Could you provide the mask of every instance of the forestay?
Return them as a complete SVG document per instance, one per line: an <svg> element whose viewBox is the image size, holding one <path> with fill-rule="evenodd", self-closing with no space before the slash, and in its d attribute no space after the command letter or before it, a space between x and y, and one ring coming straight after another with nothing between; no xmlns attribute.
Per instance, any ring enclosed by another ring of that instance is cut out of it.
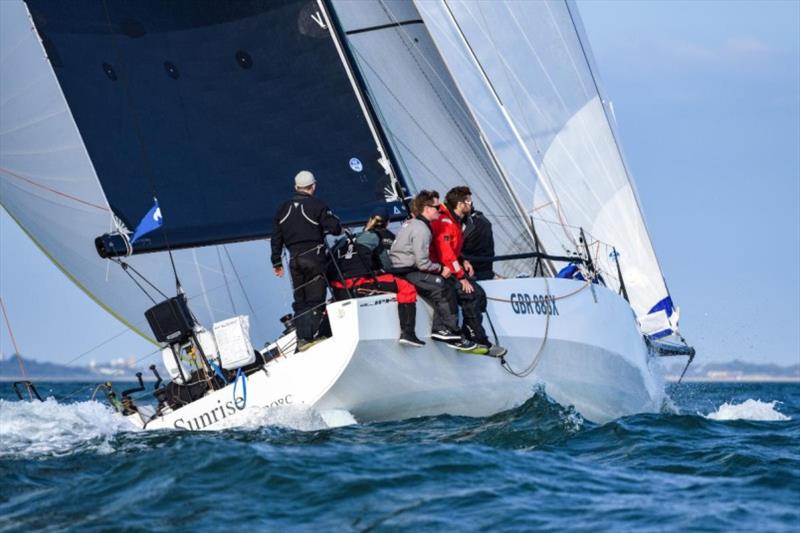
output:
<svg viewBox="0 0 800 533"><path fill-rule="evenodd" d="M609 286L619 287L613 247L615 247L632 306L640 318L643 331L656 336L666 334L673 328L667 317L674 312L638 203L636 195L591 64L588 43L582 37L576 8L564 1L519 2L441 1L414 1L431 36L511 184L513 192L533 219L540 238L547 252L556 253L577 249L578 228L586 230L591 250Z"/></svg>

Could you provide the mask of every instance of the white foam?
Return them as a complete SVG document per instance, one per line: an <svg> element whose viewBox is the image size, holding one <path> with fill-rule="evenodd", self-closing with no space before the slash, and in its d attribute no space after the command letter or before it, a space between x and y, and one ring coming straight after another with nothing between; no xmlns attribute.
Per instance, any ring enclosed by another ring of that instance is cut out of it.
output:
<svg viewBox="0 0 800 533"><path fill-rule="evenodd" d="M49 398L44 402L10 401L0 400L0 441L3 445L0 449L0 458L67 454L75 451L89 449L99 453L110 453L113 449L109 442L113 436L121 432L133 430L132 425L121 416L105 405L92 401L64 404L59 404L54 398Z"/></svg>
<svg viewBox="0 0 800 533"><path fill-rule="evenodd" d="M704 415L706 418L714 420L742 420L765 421L784 421L791 420L791 418L778 411L776 407L779 401L765 402L757 400L749 399L741 403L724 403L715 412Z"/></svg>
<svg viewBox="0 0 800 533"><path fill-rule="evenodd" d="M284 406L277 408L250 407L236 417L227 419L209 429L220 429L235 428L249 430L258 429L265 426L275 426L304 431L313 431L335 427L342 424L328 424L324 418L316 411L310 408L301 406Z"/></svg>

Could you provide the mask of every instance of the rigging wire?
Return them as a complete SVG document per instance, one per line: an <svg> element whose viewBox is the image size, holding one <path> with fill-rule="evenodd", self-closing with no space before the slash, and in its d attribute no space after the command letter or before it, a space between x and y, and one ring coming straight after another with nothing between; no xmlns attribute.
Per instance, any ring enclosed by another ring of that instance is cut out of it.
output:
<svg viewBox="0 0 800 533"><path fill-rule="evenodd" d="M215 249L222 276L225 284L226 291L228 296L232 311L234 315L238 315L230 287L228 283L227 276L220 251L220 246L215 246Z"/></svg>
<svg viewBox="0 0 800 533"><path fill-rule="evenodd" d="M208 298L208 294L206 290L205 284L200 267L197 257L196 249L192 248L191 251L194 264L201 290L201 294L207 310L208 314L212 321L212 323L216 321Z"/></svg>
<svg viewBox="0 0 800 533"><path fill-rule="evenodd" d="M104 340L66 362L65 365L70 365L96 350L127 333L133 331L130 327L125 329ZM224 285L220 285L211 288L206 292L212 292L222 287ZM156 351L141 357L144 359L152 355L158 351ZM144 323L143 320L133 324L133 326L138 326ZM155 286L151 285L157 291L165 298L167 297L158 290ZM140 286L145 293L149 298L149 293ZM251 308L251 313L256 316L255 310ZM135 271L132 266L128 265L128 268ZM189 298L191 299L197 296L196 295ZM142 276L142 279L147 279ZM257 274L255 272L251 275ZM142 275L137 272L138 275Z"/></svg>
<svg viewBox="0 0 800 533"><path fill-rule="evenodd" d="M131 270L154 290L164 299L168 298L164 292L163 292L130 264L117 258L109 258L109 260L119 264L123 270L155 305L157 303L155 300L149 293L131 274L128 270Z"/></svg>
<svg viewBox="0 0 800 533"><path fill-rule="evenodd" d="M259 322L259 318L251 302L242 282L242 278L239 274L237 269L228 250L226 245L222 245L223 251L224 251L233 271L236 277L238 284L246 302L251 315ZM227 285L227 279L226 282Z"/></svg>
<svg viewBox="0 0 800 533"><path fill-rule="evenodd" d="M0 308L2 308L2 312L7 329L15 352L22 377L26 380L28 379L27 373L23 362L22 357L16 342L10 323L5 305L1 297L0 298ZM28 390L32 402L33 400L33 396L30 390Z"/></svg>

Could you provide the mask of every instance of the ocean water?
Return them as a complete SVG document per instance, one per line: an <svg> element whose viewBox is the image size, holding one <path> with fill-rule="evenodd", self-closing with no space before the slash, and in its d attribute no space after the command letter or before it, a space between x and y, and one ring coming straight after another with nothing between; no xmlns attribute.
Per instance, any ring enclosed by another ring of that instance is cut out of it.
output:
<svg viewBox="0 0 800 533"><path fill-rule="evenodd" d="M481 419L445 416L328 429L315 413L299 410L276 411L244 428L205 433L133 431L105 405L88 401L91 390L82 384L39 384L40 391L56 399L33 403L16 401L8 383L0 386L0 531L56 530L113 531L196 530L410 531L425 530L497 531L550 530L662 531L667 530L800 531L800 384L686 384L669 387L672 405L668 413L631 416L602 425L590 424L573 411L553 403L542 390L518 409Z"/></svg>

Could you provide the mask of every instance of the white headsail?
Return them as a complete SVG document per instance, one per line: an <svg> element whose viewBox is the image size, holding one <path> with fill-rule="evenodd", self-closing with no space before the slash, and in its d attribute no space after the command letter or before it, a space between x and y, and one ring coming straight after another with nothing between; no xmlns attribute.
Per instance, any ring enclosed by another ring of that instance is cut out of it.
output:
<svg viewBox="0 0 800 533"><path fill-rule="evenodd" d="M563 1L517 2L443 1L414 1L460 91L486 135L513 188L513 192L533 219L539 237L547 251L553 254L575 249L579 227L584 229L595 260L609 286L619 287L613 249L615 248L630 300L645 333L656 335L667 334L675 326L667 319L674 311L642 215L635 192L591 64L587 42L582 37L576 8Z"/></svg>

